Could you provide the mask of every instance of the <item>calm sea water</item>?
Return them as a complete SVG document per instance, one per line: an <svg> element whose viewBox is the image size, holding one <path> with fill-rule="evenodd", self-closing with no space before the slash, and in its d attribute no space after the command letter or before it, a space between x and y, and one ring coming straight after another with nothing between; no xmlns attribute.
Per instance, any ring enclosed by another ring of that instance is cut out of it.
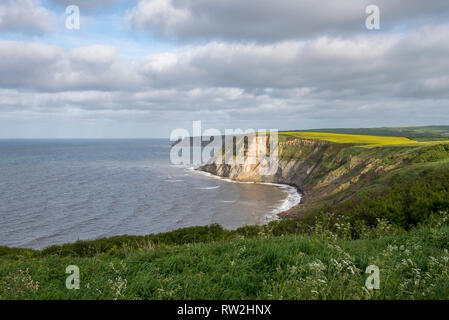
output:
<svg viewBox="0 0 449 320"><path fill-rule="evenodd" d="M182 227L205 225L217 223L228 229L232 229L245 225L264 223L276 213L285 209L298 202L298 195L292 188L269 185L233 183L208 176L186 167L171 166L169 160L170 142L165 140L0 140L0 246L43 248L50 245L124 234L137 235L164 232Z"/></svg>

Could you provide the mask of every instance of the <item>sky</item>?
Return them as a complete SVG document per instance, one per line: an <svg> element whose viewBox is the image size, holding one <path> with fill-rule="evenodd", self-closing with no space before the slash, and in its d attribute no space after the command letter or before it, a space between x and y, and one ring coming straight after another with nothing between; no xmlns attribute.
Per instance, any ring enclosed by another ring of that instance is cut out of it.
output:
<svg viewBox="0 0 449 320"><path fill-rule="evenodd" d="M174 129L183 128L192 133L192 121L202 121L202 129L270 129L289 130L298 129L430 125L449 125L449 0L439 0L209 0L1 0L0 5L0 138L168 138ZM66 8L74 4L80 9L80 29L68 29ZM380 29L368 29L365 22L372 17L365 9L371 4L379 8Z"/></svg>

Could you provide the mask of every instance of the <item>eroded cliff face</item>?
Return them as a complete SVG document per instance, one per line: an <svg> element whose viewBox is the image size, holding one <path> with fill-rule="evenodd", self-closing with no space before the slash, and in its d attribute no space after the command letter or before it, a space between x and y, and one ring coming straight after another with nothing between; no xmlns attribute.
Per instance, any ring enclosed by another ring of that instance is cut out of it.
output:
<svg viewBox="0 0 449 320"><path fill-rule="evenodd" d="M259 160L247 161L242 164L224 164L225 155L213 157L209 163L197 169L219 176L233 179L239 181L265 182L287 184L297 187L303 195L299 205L281 214L280 217L292 217L310 213L314 209L324 204L332 206L334 204L351 198L360 187L367 185L380 175L397 167L404 159L395 159L395 165L384 164L383 156L370 149L354 148L350 145L328 143L324 141L301 139L286 140L278 143L278 164L272 175L261 174L263 165ZM248 147L248 153L252 147Z"/></svg>
<svg viewBox="0 0 449 320"><path fill-rule="evenodd" d="M214 156L209 163L198 169L219 176L233 179L237 181L265 182L287 184L297 187L303 195L301 203L304 204L308 202L309 194L312 188L313 180L311 178L320 167L322 157L325 157L330 144L319 141L298 139L293 141L279 142L277 153L276 169L271 172L267 175L263 173L268 165L262 165L259 158L255 160L248 157L243 164L226 164L224 160L226 156L224 153L221 157ZM248 147L248 154L257 154L258 150L252 150L252 148L257 148L261 141ZM287 216L292 215L294 212L286 212L280 215ZM296 151L289 156L289 152L291 149Z"/></svg>
<svg viewBox="0 0 449 320"><path fill-rule="evenodd" d="M222 164L224 163L214 161L199 168L201 170L222 177L227 177L239 181L264 182L287 184L295 186L303 192L305 185L305 181L307 177L314 168L316 166L305 163L305 161L297 160L280 160L275 175L260 175L260 164L253 165L251 164L238 165Z"/></svg>

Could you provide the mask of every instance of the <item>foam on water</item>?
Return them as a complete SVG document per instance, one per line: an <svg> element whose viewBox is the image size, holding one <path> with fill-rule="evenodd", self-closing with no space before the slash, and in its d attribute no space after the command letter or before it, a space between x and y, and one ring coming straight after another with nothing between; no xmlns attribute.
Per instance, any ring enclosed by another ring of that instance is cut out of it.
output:
<svg viewBox="0 0 449 320"><path fill-rule="evenodd" d="M279 219L279 214L286 211L299 204L301 200L301 194L299 193L297 188L289 185L284 184L261 182L254 182L238 181L228 178L226 178L211 174L211 173L199 170L193 167L189 167L187 170L209 177L232 183L245 184L252 184L269 185L277 187L284 191L286 194L286 198L280 202L280 204L273 209L270 213L265 215L265 220L267 223Z"/></svg>
<svg viewBox="0 0 449 320"><path fill-rule="evenodd" d="M201 187L195 188L198 190L212 190L220 188L220 186L213 186L211 187Z"/></svg>

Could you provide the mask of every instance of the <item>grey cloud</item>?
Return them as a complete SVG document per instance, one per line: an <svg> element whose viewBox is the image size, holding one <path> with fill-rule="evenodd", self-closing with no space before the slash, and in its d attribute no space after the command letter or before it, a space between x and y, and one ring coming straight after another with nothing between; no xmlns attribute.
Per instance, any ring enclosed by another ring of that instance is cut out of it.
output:
<svg viewBox="0 0 449 320"><path fill-rule="evenodd" d="M133 0L49 0L54 4L62 8L65 8L70 5L77 5L80 9L81 12L94 13L103 12L107 11L112 8L116 5L120 3L126 2L130 2Z"/></svg>
<svg viewBox="0 0 449 320"><path fill-rule="evenodd" d="M110 46L96 45L81 48L68 51L62 48L43 44L12 41L1 41L0 50L0 72L4 75L0 79L0 87L5 88L17 88L29 90L49 92L54 91L85 90L126 90L143 83L139 77L136 66L119 60L116 54L116 49Z"/></svg>
<svg viewBox="0 0 449 320"><path fill-rule="evenodd" d="M393 34L387 35L339 37L320 37L307 41L283 41L269 44L212 42L204 45L179 48L170 52L154 54L132 61L122 59L113 46L96 45L68 50L57 46L13 41L0 41L0 123L6 123L10 119L63 119L67 117L84 121L110 121L114 123L123 121L148 122L158 127L187 125L189 120L204 120L212 126L271 127L283 129L321 127L351 126L351 122L357 121L357 126L416 124L434 124L448 122L449 84L449 25L430 25L403 35Z"/></svg>
<svg viewBox="0 0 449 320"><path fill-rule="evenodd" d="M238 44L215 42L196 47L187 47L169 53L153 54L143 59L132 61L121 60L114 47L99 45L79 48L68 51L59 47L41 44L10 41L2 41L0 48L0 73L7 76L0 78L0 87L49 92L94 90L105 91L141 91L148 88L186 90L218 87L231 88L253 91L267 88L282 89L300 89L304 97L350 99L355 96L371 97L380 94L385 97L449 97L449 59L449 25L422 27L406 36L391 35L386 36L338 38L322 37L308 41L288 41L271 44Z"/></svg>
<svg viewBox="0 0 449 320"><path fill-rule="evenodd" d="M178 127L190 129L192 120L203 120L203 128L253 128L302 129L322 127L400 125L439 124L448 122L447 104L449 100L421 99L376 99L331 100L315 99L301 100L276 98L269 95L257 96L246 94L236 96L227 92L229 88L214 88L203 92L187 91L163 92L158 90L137 93L121 92L106 93L93 91L82 94L78 92L52 93L24 93L14 90L0 91L0 134L14 122L24 126L31 123L45 123L46 127L60 127L69 120L77 129L71 132L76 138L83 134L83 128L94 125L99 128L106 126L110 132L109 136L117 136L117 130L121 129L133 131L136 136L154 136L155 132L160 137L168 137L170 131ZM131 128L139 127L138 133Z"/></svg>
<svg viewBox="0 0 449 320"><path fill-rule="evenodd" d="M155 86L166 87L204 86L237 87L254 90L261 88L282 88L286 89L299 88L307 89L310 95L315 97L320 96L347 98L354 96L380 94L384 96L419 96L448 97L449 91L447 76L449 72L449 25L422 28L402 37L397 35L369 37L339 38L322 37L309 41L290 41L273 44L235 44L215 42L171 55L153 55L147 58L142 71L153 81Z"/></svg>
<svg viewBox="0 0 449 320"><path fill-rule="evenodd" d="M253 40L264 42L271 42L289 39L308 38L319 35L340 35L348 33L366 33L365 24L366 15L365 10L368 5L374 4L379 6L381 11L381 30L385 31L400 26L411 27L418 23L425 23L441 21L447 21L449 14L449 3L444 0L435 0L431 1L413 0L406 1L392 0L323 0L318 3L314 0L276 0L214 0L139 0L137 6L129 12L127 18L136 29L148 31L160 37L184 41L197 40Z"/></svg>

